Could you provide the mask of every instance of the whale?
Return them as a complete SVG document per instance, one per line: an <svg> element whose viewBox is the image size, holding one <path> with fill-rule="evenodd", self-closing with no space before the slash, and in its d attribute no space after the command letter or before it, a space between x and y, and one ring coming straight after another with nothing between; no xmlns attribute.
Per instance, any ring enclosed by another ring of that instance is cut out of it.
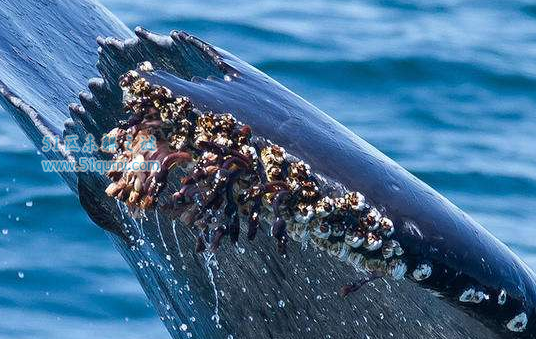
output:
<svg viewBox="0 0 536 339"><path fill-rule="evenodd" d="M95 171L59 172L95 224L107 232L113 244L129 264L172 338L536 338L536 274L505 245L452 203L362 139L306 101L258 70L228 52L178 30L164 36L141 28L130 30L100 4L89 0L63 1L2 1L0 6L0 101L22 129L39 148L45 137L59 140L56 150L42 153L49 161L80 161L81 158L116 161L129 153L73 152L65 141L75 135L81 146L88 136L117 135L118 130L136 137L141 132L159 132L167 124L176 129L178 122L167 122L162 105L165 99L194 127L185 136L188 146L171 145L171 137L158 137L165 152L131 154L163 159L162 163L173 163L144 178L141 189L125 192L124 178L137 178L126 171L114 174ZM252 227L246 219L256 205L233 196L257 187L263 187L261 206L256 210L261 220ZM296 203L287 186L296 185L304 193L305 184L314 183L316 197ZM206 122L233 122L229 134L213 139ZM259 157L232 156L235 137L248 139L239 144ZM193 179L196 169L215 173L205 173L202 179ZM227 162L205 159L218 154ZM157 117L138 119L134 117L150 113ZM159 95L136 108L149 95ZM211 194L210 205L201 193ZM202 167L203 162L213 161L212 167ZM139 191L146 200L131 194ZM325 205L334 210L328 217ZM221 146L221 137L230 146ZM221 185L219 179L232 185Z"/></svg>

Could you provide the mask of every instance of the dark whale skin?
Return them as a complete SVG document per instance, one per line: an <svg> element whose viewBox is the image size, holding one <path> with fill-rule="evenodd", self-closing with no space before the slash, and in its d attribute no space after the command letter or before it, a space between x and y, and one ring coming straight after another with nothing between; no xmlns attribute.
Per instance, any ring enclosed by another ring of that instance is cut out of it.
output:
<svg viewBox="0 0 536 339"><path fill-rule="evenodd" d="M227 81L214 78L208 79L198 78L188 81L163 72L142 75L152 83L160 84L169 88L178 95L188 96L200 107L217 112L232 112L240 120L250 125L261 135L269 136L270 140L285 147L292 154L297 154L316 171L327 177L332 178L352 190L360 191L389 215L398 227L394 238L400 242L408 255L410 273L418 263L431 263L434 272L431 278L423 282L423 286L437 291L456 302L463 290L471 287L482 288L492 295L490 302L467 309L472 313L481 313L487 322L494 317L499 324L515 316L520 309L534 314L536 279L534 273L503 244L494 237L484 228L439 194L334 120L258 71L247 66L224 51L219 51L220 57L232 68L225 70L231 79ZM496 301L501 289L505 289L513 299L508 306L500 306Z"/></svg>
<svg viewBox="0 0 536 339"><path fill-rule="evenodd" d="M422 282L425 287L435 289L443 295L458 299L463 289L473 286L482 287L496 299L502 288L515 299L507 308L491 301L487 310L479 306L475 307L487 317L497 317L498 322L504 321L504 315L513 316L522 308L533 315L536 298L536 277L529 267L484 228L453 204L360 138L313 106L288 91L263 74L246 66L223 51L222 55L236 70L231 81L197 78L187 81L163 72L142 75L152 83L158 83L171 89L175 94L189 96L195 104L216 112L232 112L240 120L250 125L261 135L269 136L270 140L285 147L292 154L297 154L316 171L339 182L349 189L361 192L384 210L399 227L393 237L401 243L413 265L409 265L410 273L418 263L431 262L434 272L431 278Z"/></svg>
<svg viewBox="0 0 536 339"><path fill-rule="evenodd" d="M296 338L317 337L345 338L358 335L381 339L393 335L404 338L470 338L515 337L503 325L521 311L527 312L529 322L521 337L535 338L534 312L536 279L533 272L504 245L443 197L326 115L263 74L222 50L217 50L183 33L172 33L174 44L182 49L182 55L168 46L171 40L138 30L139 39L132 42L132 49L139 52L135 58L124 52L112 41L101 41L102 54L99 69L106 80L112 79L144 59L162 60L176 53L178 67L164 67L147 77L181 94L189 95L197 105L220 112L231 111L242 121L253 126L256 133L269 138L310 164L313 169L351 189L360 191L389 214L397 226L395 236L402 244L411 271L420 262L432 263L433 275L418 286L408 279L399 283L385 281L377 284L378 294L371 287L345 301L336 296L315 298L354 278L355 274L352 269L326 256L318 257L311 249L301 252L298 244L292 244L288 261L278 258L266 236L251 244L246 244L246 254L239 255L229 250L218 257L220 268L217 285L227 292L220 302L223 330L215 328L209 319L214 301L209 299L211 288L203 268L203 260L191 253L192 234L180 228L180 243L186 255L183 259L173 255L171 262L187 266L185 272L161 273L156 268L147 273L138 269L136 263L140 258L154 256L154 262L163 261L164 248L157 242L150 254L132 251L120 232L122 222L114 202L101 195L107 181L98 176L64 176L70 187L79 192L82 204L97 224L119 235L112 235L115 244L134 269L144 288L162 316L170 314L161 304L169 304L180 321L164 319L173 338L186 338L188 333L176 329L178 323L187 323L196 337L227 338L228 333L239 337L283 337L291 334ZM93 65L96 60L94 37L98 35L128 37L133 35L107 11L89 2L22 2L2 2L1 12L2 19L0 40L2 71L0 75L0 90L5 106L38 146L43 135L62 133L68 103L76 101L75 94L95 72ZM113 112L117 107L117 88L109 88L101 93L100 101L81 96L85 107L93 102L110 103L106 110L101 106L94 109L101 114L93 125L74 113L69 129L83 126L78 133L96 129L104 133L114 122ZM181 281L189 280L192 291L200 296L195 311L168 287L166 280L171 275ZM490 301L468 306L457 301L462 291L471 286L482 288L491 295ZM322 282L321 286L313 286L287 272L297 267L309 268L308 277ZM157 239L155 216L150 214L151 220L146 225L148 239ZM263 303L276 304L282 293L288 299L285 308L277 312ZM509 298L507 304L499 306L495 300L501 287L506 290ZM170 238L170 220L163 212L159 220L164 226L164 238ZM103 87L94 82L89 84L95 98ZM250 287L246 296L237 291L241 281ZM421 287L440 292L444 300L437 299ZM69 32L69 39L57 39L56 32ZM23 32L37 49L19 39ZM72 60L65 59L65 51L81 57ZM197 322L187 322L191 313L198 316ZM268 267L269 282L260 267ZM59 153L52 158L67 158L69 154ZM252 314L254 319L251 325L244 323ZM294 321L295 311L304 317ZM482 322L466 316L458 308ZM369 320L355 321L366 316ZM225 74L231 81L223 80Z"/></svg>

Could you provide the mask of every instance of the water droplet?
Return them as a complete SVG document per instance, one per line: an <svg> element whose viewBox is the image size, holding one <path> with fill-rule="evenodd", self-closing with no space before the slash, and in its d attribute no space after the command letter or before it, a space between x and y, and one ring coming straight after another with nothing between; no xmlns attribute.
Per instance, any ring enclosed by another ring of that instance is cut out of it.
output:
<svg viewBox="0 0 536 339"><path fill-rule="evenodd" d="M189 327L185 324L183 324L180 326L180 330L182 331L186 331L188 328Z"/></svg>
<svg viewBox="0 0 536 339"><path fill-rule="evenodd" d="M7 230L9 229L3 229L2 232L3 235L7 235L9 231Z"/></svg>
<svg viewBox="0 0 536 339"><path fill-rule="evenodd" d="M278 305L280 308L284 308L285 306L285 302L283 300L279 300Z"/></svg>
<svg viewBox="0 0 536 339"><path fill-rule="evenodd" d="M171 255L167 254L169 255L166 255L166 260L171 261Z"/></svg>
<svg viewBox="0 0 536 339"><path fill-rule="evenodd" d="M28 201L24 204L28 207L32 207L33 205L33 201Z"/></svg>
<svg viewBox="0 0 536 339"><path fill-rule="evenodd" d="M19 271L18 273L18 277L21 279L23 279L25 275L24 274L23 272Z"/></svg>

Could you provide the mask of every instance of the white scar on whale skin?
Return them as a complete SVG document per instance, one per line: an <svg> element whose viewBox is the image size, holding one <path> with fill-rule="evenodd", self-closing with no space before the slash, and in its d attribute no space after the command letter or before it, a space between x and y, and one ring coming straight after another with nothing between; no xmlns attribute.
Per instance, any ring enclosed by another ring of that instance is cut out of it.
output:
<svg viewBox="0 0 536 339"><path fill-rule="evenodd" d="M419 264L412 274L415 280L418 281L422 281L427 279L431 276L432 272L432 268L429 264L421 263L423 264Z"/></svg>
<svg viewBox="0 0 536 339"><path fill-rule="evenodd" d="M140 222L138 222L136 218L132 217L131 216L130 220L134 225L136 229L139 233L141 238L143 238L145 237L143 225L143 218L144 217L140 218Z"/></svg>
<svg viewBox="0 0 536 339"><path fill-rule="evenodd" d="M215 300L214 314L211 318L216 324L216 328L221 328L219 312L219 300L217 288L215 283L214 274L212 266L214 266L217 270L218 264L214 253L210 253L204 252L203 255L205 259L205 267L207 270L209 281L213 289Z"/></svg>
<svg viewBox="0 0 536 339"><path fill-rule="evenodd" d="M159 236L161 240L166 253L169 251L161 230L160 222L158 213L158 209L155 209L155 217L159 234Z"/></svg>
<svg viewBox="0 0 536 339"><path fill-rule="evenodd" d="M123 212L123 204L120 200L116 200L116 204L120 212L122 220L126 219L125 218L125 216Z"/></svg>
<svg viewBox="0 0 536 339"><path fill-rule="evenodd" d="M140 239L137 240L137 243L142 246L143 246L144 242L145 242L143 238L145 237L143 227L143 218L144 217L140 218L140 222L139 224L135 217L130 217L129 213L130 213L128 206L119 200L116 200L116 203L121 215L122 220L128 221L126 216L128 216L129 225L125 224L124 223L125 228L129 226L134 228L138 233Z"/></svg>
<svg viewBox="0 0 536 339"><path fill-rule="evenodd" d="M176 220L172 220L172 228L175 240L177 247L178 252L180 257L183 258L184 256L181 250L181 249L178 238L176 230Z"/></svg>

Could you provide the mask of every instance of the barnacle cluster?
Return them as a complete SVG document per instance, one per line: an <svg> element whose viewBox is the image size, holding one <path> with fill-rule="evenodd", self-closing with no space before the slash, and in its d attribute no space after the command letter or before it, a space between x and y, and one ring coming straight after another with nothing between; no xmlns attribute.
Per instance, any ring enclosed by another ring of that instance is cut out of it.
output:
<svg viewBox="0 0 536 339"><path fill-rule="evenodd" d="M239 238L241 224L246 224L248 240L254 238L261 224L270 225L271 235L276 239L278 251L285 254L287 239L312 242L314 246L356 266L363 266L369 270L387 272L398 279L405 275L406 267L399 257L404 253L398 242L390 238L394 231L393 222L372 205L358 192L341 192L329 187L312 172L308 164L288 154L284 148L252 134L251 128L238 121L232 115L200 111L185 97L176 97L165 87L151 84L136 71L130 71L119 79L124 95L124 107L130 118L108 134L116 138L118 146L114 156L115 161L159 160L162 168L150 172L112 171L107 174L113 180L107 190L108 195L123 201L133 209L148 209L154 207L168 180L168 174L175 168L180 168L178 191L172 193L171 206L182 221L198 230L197 251L217 250L223 237L227 237L235 244ZM152 136L157 141L155 150L143 150L140 146L141 140Z"/></svg>
<svg viewBox="0 0 536 339"><path fill-rule="evenodd" d="M126 168L135 168L131 165L151 161L158 161L161 166L147 171L126 171L116 170L122 166L113 166L108 175L113 181L106 189L107 194L125 202L130 206L135 206L144 209L152 207L160 191L165 187L168 173L173 168L178 165L188 165L192 160L191 153L181 151L181 147L190 134L191 126L187 116L191 109L189 101L184 98L174 98L166 87L152 86L134 71L130 71L121 78L120 85L124 87L128 86L124 107L126 111L130 113L129 119L109 132L105 137L115 142L114 159L117 163L125 163L130 165ZM154 145L147 148L147 143L154 139Z"/></svg>

